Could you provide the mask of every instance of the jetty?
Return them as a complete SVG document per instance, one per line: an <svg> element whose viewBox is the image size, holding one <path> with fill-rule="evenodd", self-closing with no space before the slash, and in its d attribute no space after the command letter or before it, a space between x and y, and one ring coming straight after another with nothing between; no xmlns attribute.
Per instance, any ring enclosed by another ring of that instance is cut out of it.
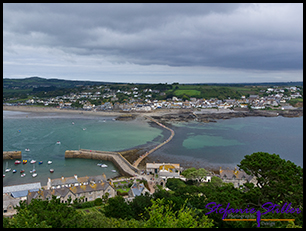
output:
<svg viewBox="0 0 306 231"><path fill-rule="evenodd" d="M21 151L3 151L3 158L4 160L9 159L9 160L16 159L20 159L22 158L22 154Z"/></svg>
<svg viewBox="0 0 306 231"><path fill-rule="evenodd" d="M139 173L139 169L136 167L132 165L118 152L101 151L95 150L79 149L81 150L66 150L65 153L65 158L80 158L91 159L104 160L111 161L118 168L121 175L133 176L136 174L134 173Z"/></svg>
<svg viewBox="0 0 306 231"><path fill-rule="evenodd" d="M150 150L143 155L138 158L133 164L134 167L138 167L139 163L146 157L153 152L167 143L173 138L175 134L173 130L160 123L154 119L148 116L143 116L146 118L154 122L160 126L170 131L171 133L170 137L162 143Z"/></svg>

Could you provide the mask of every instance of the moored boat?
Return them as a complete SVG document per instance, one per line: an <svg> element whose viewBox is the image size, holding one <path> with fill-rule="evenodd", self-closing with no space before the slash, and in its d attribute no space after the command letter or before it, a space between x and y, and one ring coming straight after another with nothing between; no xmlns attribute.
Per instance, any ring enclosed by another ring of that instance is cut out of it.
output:
<svg viewBox="0 0 306 231"><path fill-rule="evenodd" d="M6 162L6 167L5 172L7 172L11 171L11 168L8 168L8 162Z"/></svg>
<svg viewBox="0 0 306 231"><path fill-rule="evenodd" d="M16 173L18 171L15 169L14 168L13 173Z"/></svg>
<svg viewBox="0 0 306 231"><path fill-rule="evenodd" d="M48 161L48 164L52 164L52 161Z"/></svg>
<svg viewBox="0 0 306 231"><path fill-rule="evenodd" d="M31 150L28 148L26 148L25 151L29 152Z"/></svg>
<svg viewBox="0 0 306 231"><path fill-rule="evenodd" d="M58 140L56 144L61 144L60 140L59 142Z"/></svg>
<svg viewBox="0 0 306 231"><path fill-rule="evenodd" d="M18 160L17 161L16 159L15 164L20 164L22 162Z"/></svg>
<svg viewBox="0 0 306 231"><path fill-rule="evenodd" d="M20 175L22 176L20 177L23 177L27 174L24 173Z"/></svg>
<svg viewBox="0 0 306 231"><path fill-rule="evenodd" d="M24 173L25 171L26 170L22 169L21 168L20 173Z"/></svg>
<svg viewBox="0 0 306 231"><path fill-rule="evenodd" d="M116 170L111 170L112 172L116 172Z"/></svg>
<svg viewBox="0 0 306 231"><path fill-rule="evenodd" d="M54 171L54 169L50 169L50 173L53 173Z"/></svg>
<svg viewBox="0 0 306 231"><path fill-rule="evenodd" d="M39 161L38 165L39 164L43 164L43 161Z"/></svg>
<svg viewBox="0 0 306 231"><path fill-rule="evenodd" d="M26 164L27 162L27 160L23 160L23 164Z"/></svg>
<svg viewBox="0 0 306 231"><path fill-rule="evenodd" d="M102 164L101 167L109 167L105 164Z"/></svg>
<svg viewBox="0 0 306 231"><path fill-rule="evenodd" d="M33 173L32 176L33 178L37 176L37 173Z"/></svg>
<svg viewBox="0 0 306 231"><path fill-rule="evenodd" d="M31 160L30 163L32 164L36 163L36 160Z"/></svg>

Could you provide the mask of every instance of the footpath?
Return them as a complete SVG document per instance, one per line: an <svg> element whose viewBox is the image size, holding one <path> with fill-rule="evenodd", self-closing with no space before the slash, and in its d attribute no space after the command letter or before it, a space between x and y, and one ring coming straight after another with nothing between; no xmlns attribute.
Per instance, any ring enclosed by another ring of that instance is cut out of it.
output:
<svg viewBox="0 0 306 231"><path fill-rule="evenodd" d="M154 122L160 126L170 131L171 133L170 137L162 143L152 149L144 154L145 155L141 155L133 164L134 167L137 167L142 160L150 154L167 143L173 138L175 134L173 130L160 123L154 119L148 116L143 116L146 118Z"/></svg>

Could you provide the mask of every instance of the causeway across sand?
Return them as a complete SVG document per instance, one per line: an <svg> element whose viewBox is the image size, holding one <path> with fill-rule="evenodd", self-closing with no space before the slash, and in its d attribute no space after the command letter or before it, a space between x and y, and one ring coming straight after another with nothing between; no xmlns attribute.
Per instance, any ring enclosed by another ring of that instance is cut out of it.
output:
<svg viewBox="0 0 306 231"><path fill-rule="evenodd" d="M133 165L134 167L138 167L139 163L146 157L153 152L167 143L173 138L175 134L173 130L158 122L154 119L148 116L143 116L146 118L154 122L160 126L170 131L171 133L170 137L165 141L154 148L147 152L143 155L138 158L134 163Z"/></svg>

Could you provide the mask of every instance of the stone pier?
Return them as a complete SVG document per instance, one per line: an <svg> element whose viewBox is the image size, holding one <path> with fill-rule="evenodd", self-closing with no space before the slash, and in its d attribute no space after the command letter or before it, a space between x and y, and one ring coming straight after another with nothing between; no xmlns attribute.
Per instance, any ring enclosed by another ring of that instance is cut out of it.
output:
<svg viewBox="0 0 306 231"><path fill-rule="evenodd" d="M22 154L21 151L3 151L3 157L4 161L6 159L20 159L22 158Z"/></svg>
<svg viewBox="0 0 306 231"><path fill-rule="evenodd" d="M120 174L123 175L132 176L139 172L139 169L130 164L120 153L116 152L101 151L95 150L79 149L81 150L67 150L65 153L65 158L81 158L90 159L105 160L110 161L115 164L115 165L119 170Z"/></svg>

